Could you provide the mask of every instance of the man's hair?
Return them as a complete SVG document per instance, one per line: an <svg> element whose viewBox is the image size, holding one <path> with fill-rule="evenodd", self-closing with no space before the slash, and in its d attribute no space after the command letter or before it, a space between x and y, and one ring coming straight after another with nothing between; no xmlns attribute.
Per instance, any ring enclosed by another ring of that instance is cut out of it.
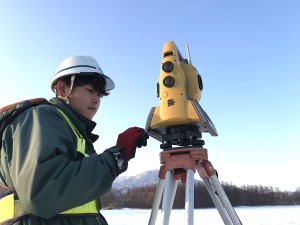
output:
<svg viewBox="0 0 300 225"><path fill-rule="evenodd" d="M96 91L100 93L100 97L107 96L109 95L109 91L108 93L105 89L106 85L106 81L104 77L102 76L96 75L84 75L80 76L76 75L75 78L73 86L81 87L82 86L88 84L92 85L92 86ZM70 86L71 80L71 76L69 76L61 79L66 85Z"/></svg>

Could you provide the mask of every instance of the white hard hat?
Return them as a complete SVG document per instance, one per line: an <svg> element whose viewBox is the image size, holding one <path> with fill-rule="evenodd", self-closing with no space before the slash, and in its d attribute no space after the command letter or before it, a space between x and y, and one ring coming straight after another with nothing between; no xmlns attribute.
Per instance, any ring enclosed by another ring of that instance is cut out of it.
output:
<svg viewBox="0 0 300 225"><path fill-rule="evenodd" d="M77 76L82 76L86 75L91 76L101 76L105 78L106 82L105 90L107 91L112 90L115 86L115 85L111 78L103 74L103 72L100 67L96 60L93 57L89 56L71 56L73 57L66 58L59 66L57 70L51 83L51 88L53 92L54 90L54 86L59 79L68 76L73 75Z"/></svg>

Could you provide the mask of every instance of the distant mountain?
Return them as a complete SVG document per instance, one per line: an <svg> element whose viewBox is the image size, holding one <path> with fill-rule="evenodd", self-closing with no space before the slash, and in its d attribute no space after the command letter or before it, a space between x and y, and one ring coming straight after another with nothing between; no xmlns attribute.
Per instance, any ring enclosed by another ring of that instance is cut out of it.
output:
<svg viewBox="0 0 300 225"><path fill-rule="evenodd" d="M146 185L150 185L154 184L155 185L157 184L159 180L158 175L159 170L151 170L144 172L135 176L120 176L114 181L113 185L113 189L125 189L129 188L138 187Z"/></svg>

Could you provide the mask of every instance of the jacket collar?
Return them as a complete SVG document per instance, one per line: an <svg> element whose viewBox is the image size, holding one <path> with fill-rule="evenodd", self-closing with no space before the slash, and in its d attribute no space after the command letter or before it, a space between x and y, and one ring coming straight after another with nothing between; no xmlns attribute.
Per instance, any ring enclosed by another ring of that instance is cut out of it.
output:
<svg viewBox="0 0 300 225"><path fill-rule="evenodd" d="M55 97L51 99L50 100L49 102L56 107L64 111L71 120L75 122L76 126L78 125L79 130L80 132L84 131L84 134L93 142L94 142L100 137L97 135L92 133L97 124L93 121L86 118L74 110L67 104L62 100L59 99Z"/></svg>

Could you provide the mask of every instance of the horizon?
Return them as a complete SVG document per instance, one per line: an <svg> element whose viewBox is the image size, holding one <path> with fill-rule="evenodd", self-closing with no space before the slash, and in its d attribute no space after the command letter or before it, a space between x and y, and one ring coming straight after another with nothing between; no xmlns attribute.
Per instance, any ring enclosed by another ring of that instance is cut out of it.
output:
<svg viewBox="0 0 300 225"><path fill-rule="evenodd" d="M238 185L232 182L233 181L219 180L222 185L225 184L231 184L237 187L243 188L243 186L257 186L268 187L272 187L276 192L277 190L277 189L281 192L289 191L292 192L296 192L300 190L300 185L293 190L292 189L290 190L282 189L279 187L267 185L255 184L247 183ZM148 175L150 171L152 173L154 173L155 172L158 176L159 171L159 169L155 169L151 170L147 170L135 175L118 176L115 181L113 184L113 188L115 186L114 183L124 182L125 179L135 178L136 179L141 177L141 175ZM203 180L197 172L195 172L194 175L194 181L198 181L203 182ZM159 178L157 175L157 182L158 184ZM150 183L151 186L154 183Z"/></svg>

